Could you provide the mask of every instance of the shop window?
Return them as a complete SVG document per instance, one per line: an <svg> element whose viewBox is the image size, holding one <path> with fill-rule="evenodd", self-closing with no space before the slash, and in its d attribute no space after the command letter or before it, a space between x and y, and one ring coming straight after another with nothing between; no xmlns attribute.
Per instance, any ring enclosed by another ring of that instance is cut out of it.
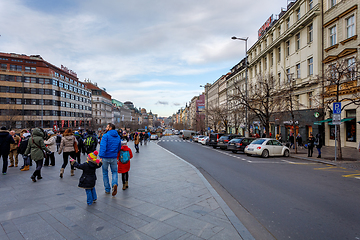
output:
<svg viewBox="0 0 360 240"><path fill-rule="evenodd" d="M346 119L348 119L352 118L352 119L345 122L346 132L346 141L351 142L356 142L356 110L347 110L346 113Z"/></svg>
<svg viewBox="0 0 360 240"><path fill-rule="evenodd" d="M329 125L330 133L330 138L331 140L335 140L335 125Z"/></svg>

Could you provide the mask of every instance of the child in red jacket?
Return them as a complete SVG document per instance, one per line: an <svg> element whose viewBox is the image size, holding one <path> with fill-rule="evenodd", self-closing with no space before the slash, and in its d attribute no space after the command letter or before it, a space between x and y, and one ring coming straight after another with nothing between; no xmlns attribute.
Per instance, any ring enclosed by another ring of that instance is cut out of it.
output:
<svg viewBox="0 0 360 240"><path fill-rule="evenodd" d="M130 166L130 160L133 156L131 149L127 146L127 142L126 141L122 141L121 144L121 150L118 154L118 158L117 156L118 162L118 173L122 173L122 180L123 186L122 190L126 190L127 187L128 189L128 182Z"/></svg>

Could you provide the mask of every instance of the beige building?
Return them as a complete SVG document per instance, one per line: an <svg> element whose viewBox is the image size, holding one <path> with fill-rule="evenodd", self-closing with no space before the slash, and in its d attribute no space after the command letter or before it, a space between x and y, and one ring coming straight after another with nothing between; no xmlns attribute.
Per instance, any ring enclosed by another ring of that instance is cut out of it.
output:
<svg viewBox="0 0 360 240"><path fill-rule="evenodd" d="M319 77L322 73L322 19L321 12L322 8L320 0L299 0L289 4L286 10L281 12L277 19L272 15L259 30L259 40L248 50L249 68L248 66L249 80L249 84L256 87L256 83L260 76L264 77L270 75L275 79L275 86L282 88L286 88L291 84L294 90L292 95L295 103L297 128L296 132L300 131L305 140L310 133L321 131L314 123L318 119L315 117L321 108L321 81ZM284 113L271 120L271 124L270 131L274 134L281 132L285 137L294 132L289 114ZM253 133L256 129L261 135L264 126L257 127L254 120ZM253 91L257 91L254 87ZM251 88L249 92L251 95Z"/></svg>
<svg viewBox="0 0 360 240"><path fill-rule="evenodd" d="M333 75L335 79L338 76L336 68L348 69L352 69L359 60L359 40L358 35L360 31L359 12L359 0L333 0L331 1L324 1L323 9L324 13L323 35L324 49L324 67L328 78ZM356 105L352 104L342 109L341 116L342 122L340 126L341 140L342 146L357 147L360 139L360 129L357 123L360 119L360 111ZM349 101L342 100L345 98L351 98L358 97L360 91L357 76L349 75L340 79L340 94L339 101L341 101L343 106ZM335 146L335 126L331 124L332 115L330 111L326 111L327 120L324 121L325 129L325 145ZM325 102L334 100L336 90L336 86L333 81L325 81ZM334 67L334 73L329 72ZM328 106L332 107L331 102Z"/></svg>

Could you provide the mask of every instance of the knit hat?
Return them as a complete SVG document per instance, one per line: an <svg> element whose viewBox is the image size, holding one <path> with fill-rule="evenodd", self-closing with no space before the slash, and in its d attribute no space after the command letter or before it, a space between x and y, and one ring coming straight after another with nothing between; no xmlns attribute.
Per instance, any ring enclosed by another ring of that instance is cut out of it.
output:
<svg viewBox="0 0 360 240"><path fill-rule="evenodd" d="M94 151L94 152L88 154L88 156L89 160L97 164L101 163L100 162L100 159L97 158L98 154L98 151Z"/></svg>

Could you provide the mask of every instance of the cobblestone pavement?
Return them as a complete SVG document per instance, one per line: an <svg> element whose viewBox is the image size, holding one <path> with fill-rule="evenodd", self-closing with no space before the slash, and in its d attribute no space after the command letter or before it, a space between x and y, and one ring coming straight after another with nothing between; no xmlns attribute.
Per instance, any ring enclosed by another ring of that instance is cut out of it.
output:
<svg viewBox="0 0 360 240"><path fill-rule="evenodd" d="M59 172L63 157L56 153L56 166L42 168L42 174L43 178L35 183L29 178L36 167L32 166L30 171L23 172L16 168L9 168L7 175L0 175L0 239L47 239L119 239L123 240L132 239L254 239L221 198L196 168L168 152L153 142L145 146L141 146L139 154L134 153L129 174L129 189L121 191L121 176L118 194L114 197L105 193L101 169L97 170L98 178L96 188L98 199L93 205L87 207L85 191L77 187L82 170L76 170L74 178L70 176L70 166L66 167L63 180L59 178ZM133 148L132 142L128 144Z"/></svg>

